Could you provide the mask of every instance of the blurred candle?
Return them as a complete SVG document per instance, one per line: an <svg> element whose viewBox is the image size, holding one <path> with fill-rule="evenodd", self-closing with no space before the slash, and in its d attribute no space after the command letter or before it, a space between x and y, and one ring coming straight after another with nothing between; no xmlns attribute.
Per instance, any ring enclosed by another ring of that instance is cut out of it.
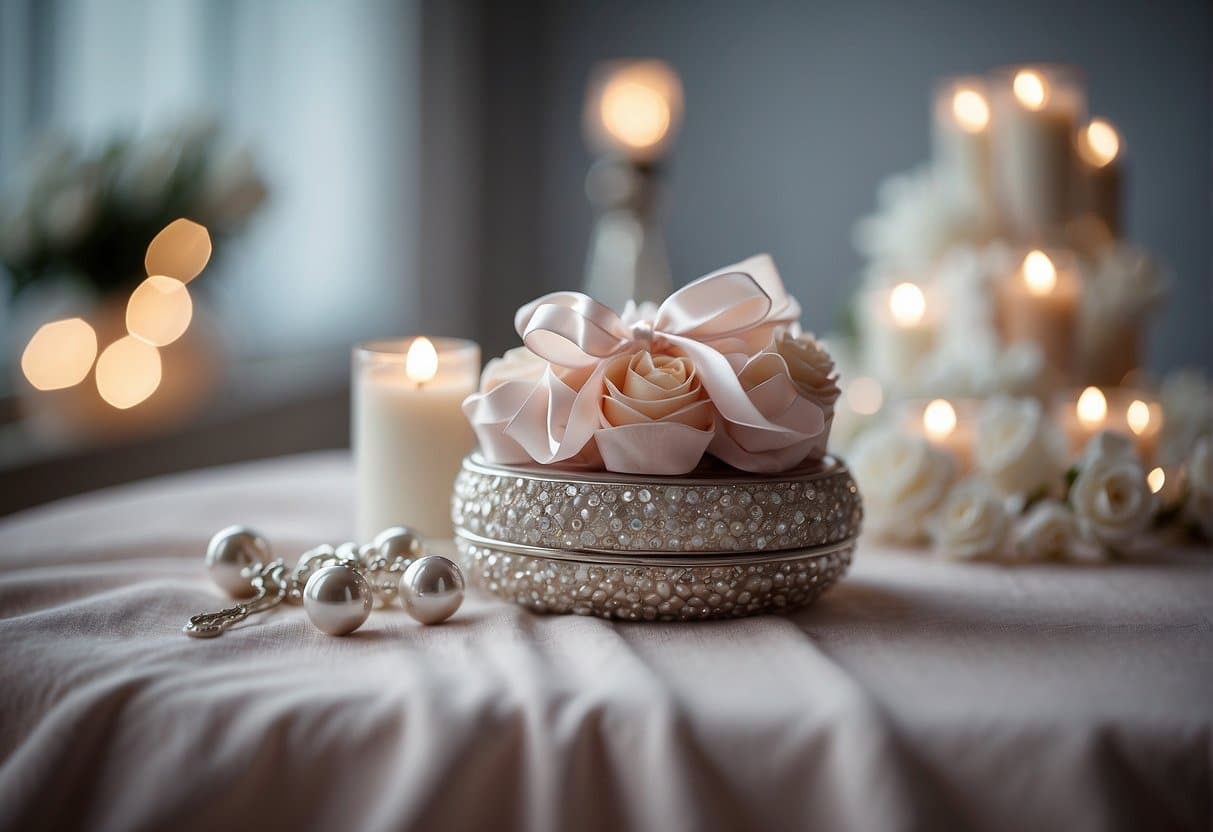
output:
<svg viewBox="0 0 1213 832"><path fill-rule="evenodd" d="M598 67L592 77L586 97L583 124L588 142L601 152L620 155L637 162L656 161L668 151L679 126L682 110L682 89L678 76L668 64L659 60L642 60L609 62Z"/></svg>
<svg viewBox="0 0 1213 832"><path fill-rule="evenodd" d="M1149 464L1154 458L1164 417L1161 405L1145 391L1125 387L1103 388L1088 385L1076 397L1062 398L1061 419L1069 436L1073 451L1078 452L1093 435L1103 430L1114 431L1130 438L1134 443L1143 462Z"/></svg>
<svg viewBox="0 0 1213 832"><path fill-rule="evenodd" d="M464 398L477 388L481 353L473 342L452 339L419 337L366 343L355 348L353 362L353 448L357 477L357 532L360 542L369 542L381 529L406 524L433 538L451 537L450 506L453 484L464 456L475 446L474 436L460 406Z"/></svg>
<svg viewBox="0 0 1213 832"><path fill-rule="evenodd" d="M1001 72L995 87L992 129L995 194L1002 214L1013 234L1025 241L1048 240L1060 234L1065 224L1074 215L1072 195L1075 165L1074 135L1085 108L1083 92L1068 70L1056 67L1029 67Z"/></svg>
<svg viewBox="0 0 1213 832"><path fill-rule="evenodd" d="M868 362L880 381L891 390L904 392L920 368L922 362L934 348L936 332L935 317L921 288L913 283L903 282L890 289L874 289L863 296L860 324Z"/></svg>
<svg viewBox="0 0 1213 832"><path fill-rule="evenodd" d="M946 187L964 202L984 212L990 212L992 205L990 158L990 129L991 115L988 91L983 78L964 77L944 80L936 90L933 125L933 160L935 167Z"/></svg>
<svg viewBox="0 0 1213 832"><path fill-rule="evenodd" d="M1121 146L1119 134L1107 120L1096 118L1078 133L1076 140L1077 152L1082 161L1081 196L1081 206L1085 211L1098 217L1115 238L1122 235L1122 184Z"/></svg>
<svg viewBox="0 0 1213 832"><path fill-rule="evenodd" d="M1073 266L1057 252L1052 257L1037 248L1027 253L1020 266L1002 284L998 315L1006 343L1034 343L1040 348L1052 384L1057 387L1073 375L1081 289L1081 282Z"/></svg>
<svg viewBox="0 0 1213 832"><path fill-rule="evenodd" d="M925 437L931 444L952 454L959 471L964 472L972 469L972 451L975 438L977 403L970 400L951 400L939 398L928 402L916 401L907 402L903 407L900 423L906 432Z"/></svg>

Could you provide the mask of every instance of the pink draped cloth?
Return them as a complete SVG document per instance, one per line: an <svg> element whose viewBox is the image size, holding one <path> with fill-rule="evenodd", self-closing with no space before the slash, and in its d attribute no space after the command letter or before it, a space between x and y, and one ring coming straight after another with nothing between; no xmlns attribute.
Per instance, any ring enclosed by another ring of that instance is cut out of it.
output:
<svg viewBox="0 0 1213 832"><path fill-rule="evenodd" d="M0 829L443 829L924 829L1209 830L1213 689L1212 578L1208 553L1163 552L1151 561L1101 567L956 565L862 544L850 577L813 607L794 615L702 624L627 625L577 617L538 617L475 592L449 624L424 629L399 612L376 612L360 634L337 640L313 630L299 607L273 613L211 642L190 641L179 633L185 618L221 602L202 569L201 553L211 532L233 521L259 526L285 555L347 536L353 528L349 456L335 452L192 473L86 495L0 521Z"/></svg>

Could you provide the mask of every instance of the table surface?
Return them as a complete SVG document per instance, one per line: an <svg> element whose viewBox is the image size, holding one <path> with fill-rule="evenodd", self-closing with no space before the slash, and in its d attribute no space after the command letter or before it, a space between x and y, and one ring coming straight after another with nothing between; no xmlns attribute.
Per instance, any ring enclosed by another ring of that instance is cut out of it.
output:
<svg viewBox="0 0 1213 832"><path fill-rule="evenodd" d="M323 453L189 473L85 495L11 517L0 524L0 828L202 829L257 822L292 828L744 829L1210 829L1213 773L1213 561L1206 550L1165 552L1137 562L1101 566L954 564L862 544L849 577L812 607L791 615L695 624L621 624L579 617L540 617L473 591L454 620L426 629L397 611L376 612L360 632L339 640L313 630L300 607L278 610L210 642L187 639L179 631L187 616L220 605L200 556L213 531L236 521L261 529L285 556L352 532L352 478L347 453Z"/></svg>

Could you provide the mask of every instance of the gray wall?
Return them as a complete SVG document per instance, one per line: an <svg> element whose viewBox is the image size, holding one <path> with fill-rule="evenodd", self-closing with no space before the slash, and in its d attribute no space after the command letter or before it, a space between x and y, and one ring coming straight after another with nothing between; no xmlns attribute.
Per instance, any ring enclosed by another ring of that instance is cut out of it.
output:
<svg viewBox="0 0 1213 832"><path fill-rule="evenodd" d="M674 3L567 0L552 3L527 26L517 28L510 82L486 77L497 120L484 127L490 147L511 140L509 159L489 149L486 163L510 166L496 175L541 231L532 245L518 246L517 211L510 231L485 229L512 257L483 263L490 314L482 316L481 336L490 350L506 345L511 336L503 313L539 290L578 285L591 217L581 186L589 161L578 128L583 85L594 61L623 55L658 56L672 62L685 81L687 117L671 173L668 239L677 283L762 249L774 254L787 281L805 305L807 326L828 330L857 280L859 260L849 240L852 223L873 207L875 188L882 178L927 159L929 90L937 77L1026 61L1072 62L1087 71L1091 111L1105 115L1121 128L1130 161L1129 235L1161 257L1174 272L1173 299L1154 333L1151 363L1156 369L1212 363L1210 333L1210 11L1205 2L1159 2L1130 7L1093 0L1027 0L995 8L962 0L942 0L913 4L882 0L799 3ZM500 45L502 20L484 34ZM527 103L512 120L509 99ZM528 136L529 152L521 153L517 136ZM538 214L530 190L539 182ZM536 101L542 104L539 123L532 123Z"/></svg>

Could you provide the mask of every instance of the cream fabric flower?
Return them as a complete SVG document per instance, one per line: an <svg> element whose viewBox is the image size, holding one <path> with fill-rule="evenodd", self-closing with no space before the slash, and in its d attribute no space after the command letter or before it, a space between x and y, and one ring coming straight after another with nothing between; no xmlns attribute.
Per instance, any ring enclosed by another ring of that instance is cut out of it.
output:
<svg viewBox="0 0 1213 832"><path fill-rule="evenodd" d="M520 346L506 351L502 356L490 360L483 370L481 377L481 392L488 392L508 381L539 382L548 363L524 346Z"/></svg>
<svg viewBox="0 0 1213 832"><path fill-rule="evenodd" d="M977 480L966 480L956 485L947 496L931 524L931 535L937 551L946 557L960 559L971 559L983 557L994 557L1000 554L1007 534L1009 519L1001 498L987 483Z"/></svg>
<svg viewBox="0 0 1213 832"><path fill-rule="evenodd" d="M1005 495L1026 495L1057 482L1065 470L1065 438L1045 413L1039 401L1032 399L1015 399L999 397L987 401L979 416L974 449L975 466Z"/></svg>
<svg viewBox="0 0 1213 832"><path fill-rule="evenodd" d="M925 438L908 436L885 427L876 427L861 436L854 446L850 461L850 467L859 484L865 502L865 528L873 537L904 543L919 543L926 535L928 517L944 498L954 475L954 463L950 455L935 448Z"/></svg>
<svg viewBox="0 0 1213 832"><path fill-rule="evenodd" d="M1084 453L1080 471L1070 490L1070 499L1083 537L1106 546L1116 546L1128 543L1142 533L1151 522L1156 506L1156 500L1147 483L1145 472L1129 439L1116 434L1103 432L1093 437Z"/></svg>
<svg viewBox="0 0 1213 832"><path fill-rule="evenodd" d="M780 331L774 336L766 352L777 354L784 360L789 376L802 395L822 408L828 422L833 413L834 406L840 394L833 357L812 334L793 335L787 331Z"/></svg>
<svg viewBox="0 0 1213 832"><path fill-rule="evenodd" d="M601 402L601 427L595 434L599 451L608 470L624 473L686 474L698 464L714 434L714 410L704 391L691 361L683 356L657 355L642 351L610 359L606 369Z"/></svg>
<svg viewBox="0 0 1213 832"><path fill-rule="evenodd" d="M1067 556L1077 536L1077 527L1073 513L1067 505L1057 500L1043 500L1033 505L1024 515L1017 520L1012 531L1010 550L1017 560L1038 560L1052 558L1063 558Z"/></svg>

